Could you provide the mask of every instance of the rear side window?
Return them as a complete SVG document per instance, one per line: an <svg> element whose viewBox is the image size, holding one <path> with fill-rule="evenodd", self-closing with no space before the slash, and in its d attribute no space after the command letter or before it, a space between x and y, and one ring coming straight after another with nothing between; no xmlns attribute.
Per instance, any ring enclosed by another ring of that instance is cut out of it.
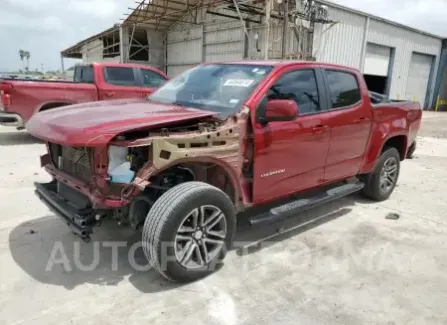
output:
<svg viewBox="0 0 447 325"><path fill-rule="evenodd" d="M361 102L361 95L358 83L356 78L353 74L345 72L332 70L326 70L327 78L329 82L329 86L332 103L332 109L336 109L353 106Z"/></svg>
<svg viewBox="0 0 447 325"><path fill-rule="evenodd" d="M143 79L143 85L148 88L157 87L161 86L166 80L166 78L155 72L147 69L141 69L141 71Z"/></svg>
<svg viewBox="0 0 447 325"><path fill-rule="evenodd" d="M93 71L93 67L91 66L80 66L82 67L77 67L75 68L74 81L76 83L94 83Z"/></svg>
<svg viewBox="0 0 447 325"><path fill-rule="evenodd" d="M287 72L282 76L279 79L270 89L267 94L268 100L277 99L286 99L293 100L297 103L300 115L317 113L321 111L319 100L319 95L316 77L315 76L314 70L297 70L295 71Z"/></svg>
<svg viewBox="0 0 447 325"><path fill-rule="evenodd" d="M135 76L133 68L113 67L105 67L104 70L105 81L110 84L122 86L137 86L137 82Z"/></svg>

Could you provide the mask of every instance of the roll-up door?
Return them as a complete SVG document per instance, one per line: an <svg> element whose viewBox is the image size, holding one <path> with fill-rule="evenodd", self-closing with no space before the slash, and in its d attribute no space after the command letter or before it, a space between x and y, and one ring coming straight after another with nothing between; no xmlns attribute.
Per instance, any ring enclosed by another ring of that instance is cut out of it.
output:
<svg viewBox="0 0 447 325"><path fill-rule="evenodd" d="M417 53L413 53L411 59L407 81L406 90L406 99L412 100L419 101L422 107L424 107L426 97L427 93L430 74L433 62L433 56L422 54Z"/></svg>
<svg viewBox="0 0 447 325"><path fill-rule="evenodd" d="M367 46L365 58L364 71L363 73L367 75L380 76L387 77L389 73L390 60L391 56L391 48L389 47L379 45L370 43L368 43Z"/></svg>

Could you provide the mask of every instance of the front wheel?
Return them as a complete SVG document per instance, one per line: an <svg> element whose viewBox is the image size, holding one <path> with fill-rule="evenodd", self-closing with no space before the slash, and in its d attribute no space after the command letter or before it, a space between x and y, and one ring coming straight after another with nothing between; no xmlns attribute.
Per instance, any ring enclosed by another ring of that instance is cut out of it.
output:
<svg viewBox="0 0 447 325"><path fill-rule="evenodd" d="M382 153L378 160L374 169L371 173L365 176L365 186L362 193L367 197L376 201L383 201L389 198L393 191L397 183L400 170L400 156L398 151L394 148L388 148L382 152Z"/></svg>
<svg viewBox="0 0 447 325"><path fill-rule="evenodd" d="M187 282L202 278L214 271L223 259L234 238L236 223L236 214L233 204L228 196L221 190L208 184L199 182L186 182L170 189L157 200L149 212L143 227L142 244L144 252L152 267L162 275L173 282Z"/></svg>

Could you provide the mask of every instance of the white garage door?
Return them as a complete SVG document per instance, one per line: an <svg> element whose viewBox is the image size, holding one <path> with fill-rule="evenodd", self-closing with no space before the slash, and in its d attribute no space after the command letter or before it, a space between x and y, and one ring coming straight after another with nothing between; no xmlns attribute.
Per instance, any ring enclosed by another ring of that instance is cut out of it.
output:
<svg viewBox="0 0 447 325"><path fill-rule="evenodd" d="M379 45L370 43L368 43L366 51L364 69L364 74L371 75L380 76L384 76L384 77L388 76L391 54L391 48L389 47Z"/></svg>
<svg viewBox="0 0 447 325"><path fill-rule="evenodd" d="M411 100L419 101L424 108L430 74L433 61L433 56L415 53L413 53L411 59L407 81L406 90L406 99Z"/></svg>

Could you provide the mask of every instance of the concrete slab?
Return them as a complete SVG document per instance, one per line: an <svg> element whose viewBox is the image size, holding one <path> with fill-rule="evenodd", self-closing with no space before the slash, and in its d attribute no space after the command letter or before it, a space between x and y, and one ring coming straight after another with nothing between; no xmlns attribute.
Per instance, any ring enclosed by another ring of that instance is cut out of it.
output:
<svg viewBox="0 0 447 325"><path fill-rule="evenodd" d="M0 324L128 324L261 324L446 324L447 278L447 146L446 113L424 117L423 127L414 159L403 162L399 184L391 198L380 204L372 203L354 195L268 227L248 230L242 219L237 238L239 249L230 252L222 269L204 280L186 285L169 284L154 272L144 267L146 262L138 244L139 236L110 222L98 229L91 243L82 243L33 194L33 181L49 179L39 167L39 155L45 152L44 145L23 132L0 127L0 251ZM110 241L119 241L126 247L120 247L115 256L110 247ZM385 217L390 213L397 213L400 217L394 221Z"/></svg>

